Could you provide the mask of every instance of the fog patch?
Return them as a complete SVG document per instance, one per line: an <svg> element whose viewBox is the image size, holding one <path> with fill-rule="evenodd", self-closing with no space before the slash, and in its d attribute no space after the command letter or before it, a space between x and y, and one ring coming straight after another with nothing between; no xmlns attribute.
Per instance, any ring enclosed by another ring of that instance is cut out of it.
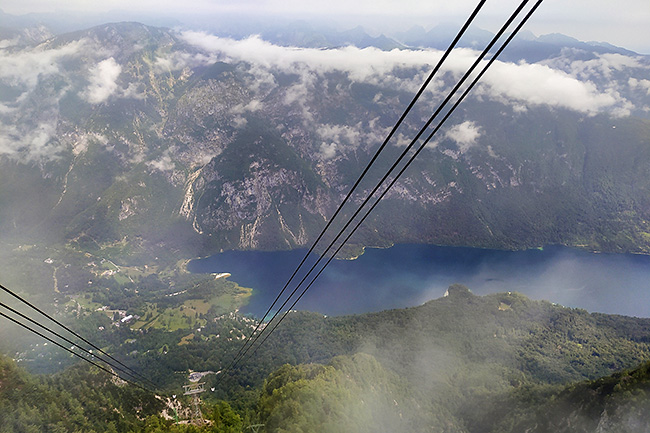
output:
<svg viewBox="0 0 650 433"><path fill-rule="evenodd" d="M495 253L496 258L486 258L479 262L460 280L478 294L484 294L509 291L520 292L533 299L550 301L567 307L587 309L588 311L644 317L650 317L650 309L648 305L647 258L629 255L597 254L563 248L548 254L540 252L537 260L531 261L529 257L538 255L533 251L522 253L513 252L503 253ZM431 297L437 296L439 289L434 293L430 293Z"/></svg>

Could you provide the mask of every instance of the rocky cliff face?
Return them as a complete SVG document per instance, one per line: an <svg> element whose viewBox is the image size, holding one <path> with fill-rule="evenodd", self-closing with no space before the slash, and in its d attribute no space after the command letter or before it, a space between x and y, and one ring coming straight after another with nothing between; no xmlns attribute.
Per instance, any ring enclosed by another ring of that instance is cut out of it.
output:
<svg viewBox="0 0 650 433"><path fill-rule="evenodd" d="M131 23L107 25L46 40L38 45L2 45L0 124L0 226L5 239L40 238L86 240L102 246L120 242L140 247L189 248L193 254L227 248L262 249L291 248L308 245L332 214L440 54L434 51L359 49L352 47L324 50L275 46L256 38L237 41L192 32L178 33ZM606 250L648 251L650 125L647 120L649 60L645 57L615 52L588 52L584 47L567 49L536 63L498 63L491 75L396 184L353 242L361 245L411 241L518 248L553 242ZM360 190L365 193L403 150L474 53L460 49L403 126ZM359 192L353 202L360 203L365 195Z"/></svg>

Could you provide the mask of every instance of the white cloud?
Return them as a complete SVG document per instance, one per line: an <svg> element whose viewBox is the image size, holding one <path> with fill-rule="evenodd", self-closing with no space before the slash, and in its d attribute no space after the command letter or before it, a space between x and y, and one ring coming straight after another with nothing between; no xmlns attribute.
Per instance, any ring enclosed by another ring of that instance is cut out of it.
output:
<svg viewBox="0 0 650 433"><path fill-rule="evenodd" d="M156 57L154 64L154 71L157 73L168 73L166 72L181 70L187 67L191 68L195 67L208 65L216 62L217 58L214 54L208 55L201 53L189 53L181 51L175 51Z"/></svg>
<svg viewBox="0 0 650 433"><path fill-rule="evenodd" d="M234 106L230 109L230 113L235 115L239 114L243 114L247 112L256 112L262 109L264 105L262 101L254 99L248 103L244 105L245 104L239 104Z"/></svg>
<svg viewBox="0 0 650 433"><path fill-rule="evenodd" d="M252 64L247 72L252 75L252 78L248 80L247 85L255 94L267 94L278 86L274 76L268 69L256 64Z"/></svg>
<svg viewBox="0 0 650 433"><path fill-rule="evenodd" d="M445 134L446 137L454 141L458 146L461 153L465 153L469 148L475 145L477 140L481 135L480 127L479 127L472 121L466 121L462 123L455 125L448 130Z"/></svg>
<svg viewBox="0 0 650 433"><path fill-rule="evenodd" d="M20 50L0 50L0 82L14 88L18 95L0 106L0 154L19 161L32 161L56 158L65 147L56 137L58 118L58 105L60 98L70 89L70 81L64 76L66 72L62 64L65 60L80 56L87 50L87 40L79 40L53 49L44 44L36 47L24 48ZM54 81L59 84L63 81L63 85L51 86L41 84L51 82L53 77L57 77ZM38 110L33 103L34 99L38 100ZM64 77L60 82L58 77Z"/></svg>
<svg viewBox="0 0 650 433"><path fill-rule="evenodd" d="M262 109L264 105L262 101L254 99L246 104L240 104L233 106L230 110L230 112L233 116L231 120L232 125L238 129L242 129L248 124L248 120L242 115L248 112L256 112Z"/></svg>
<svg viewBox="0 0 650 433"><path fill-rule="evenodd" d="M604 53L593 59L584 61L580 60L571 62L570 65L572 75L581 79L588 79L600 76L610 79L615 71L620 71L626 68L638 68L643 66L638 59L616 53Z"/></svg>
<svg viewBox="0 0 650 433"><path fill-rule="evenodd" d="M412 140L412 137L404 134L400 132L400 133L397 134L393 140L393 145L399 147L405 147L411 144ZM430 142L429 145L431 144Z"/></svg>
<svg viewBox="0 0 650 433"><path fill-rule="evenodd" d="M650 80L646 79L642 79L630 78L628 81L628 85L633 89L639 89L646 92L647 93L645 94L650 96Z"/></svg>
<svg viewBox="0 0 650 433"><path fill-rule="evenodd" d="M395 50L387 52L372 47L361 49L352 46L336 49L323 50L319 49L288 47L274 45L255 36L242 40L236 40L214 36L201 32L188 31L181 33L180 37L190 44L210 53L219 53L222 61L244 61L267 68L279 68L283 71L300 74L305 72L305 68L316 73L324 73L334 71L342 71L350 73L350 78L356 81L365 81L371 76L382 76L390 73L396 67L406 67L419 66L434 63L441 57L441 53L434 50L425 51L405 50Z"/></svg>
<svg viewBox="0 0 650 433"><path fill-rule="evenodd" d="M315 77L307 73L302 76L300 81L287 88L284 92L284 104L289 105L296 104L300 107L301 111L302 120L305 125L312 123L314 121L314 117L310 110L308 103L313 93Z"/></svg>
<svg viewBox="0 0 650 433"><path fill-rule="evenodd" d="M636 68L644 66L639 62L639 59L617 53L604 53L599 56L602 61L610 68L618 70L622 70L626 68Z"/></svg>
<svg viewBox="0 0 650 433"><path fill-rule="evenodd" d="M495 62L490 70L485 74L483 82L489 87L482 91L495 98L504 98L535 105L546 105L565 108L589 114L593 114L628 103L618 94L610 90L603 92L599 91L595 84L589 81L583 82L562 71L556 70L545 65L524 63L519 64Z"/></svg>
<svg viewBox="0 0 650 433"><path fill-rule="evenodd" d="M20 41L20 39L16 37L17 38L11 39L6 39L0 40L0 49L3 49L17 45Z"/></svg>
<svg viewBox="0 0 650 433"><path fill-rule="evenodd" d="M359 130L362 124L358 124L354 127L346 125L337 125L325 124L319 126L316 131L322 139L339 143L344 142L351 145L355 145L359 143L360 134Z"/></svg>
<svg viewBox="0 0 650 433"><path fill-rule="evenodd" d="M625 83L621 77L632 74L646 77L650 68L637 57L632 57L614 53L608 53L597 55L587 60L582 60L581 58L593 55L582 50L574 49L564 49L561 56L545 61L540 63L555 69L563 71L581 82L588 83L599 83L602 92L609 93L616 96L618 106L613 109L618 109L627 103L616 93L626 90ZM625 70L624 74L620 73Z"/></svg>
<svg viewBox="0 0 650 433"><path fill-rule="evenodd" d="M49 159L55 157L63 148L57 143L53 143L52 140L56 131L56 119L50 122L41 122L36 127L26 131L17 129L15 125L7 124L0 124L0 154L18 160L26 160L30 161L42 159Z"/></svg>
<svg viewBox="0 0 650 433"><path fill-rule="evenodd" d="M171 171L175 169L175 164L172 160L167 152L157 160L151 161L147 163L147 165L160 171L164 172Z"/></svg>
<svg viewBox="0 0 650 433"><path fill-rule="evenodd" d="M93 141L101 144L105 146L108 142L108 138L102 134L91 132L87 132L89 133L84 133L79 136L78 139L70 143L72 147L72 153L76 156L87 151L89 144Z"/></svg>
<svg viewBox="0 0 650 433"><path fill-rule="evenodd" d="M16 109L16 107L10 107L2 103L0 103L0 115L3 115L11 113L15 111Z"/></svg>
<svg viewBox="0 0 650 433"><path fill-rule="evenodd" d="M346 125L333 125L329 124L319 125L316 130L316 132L324 141L321 145L319 150L320 156L324 159L330 159L334 157L338 151L344 148L344 143L349 147L355 148L358 146L361 134L361 125L360 123L353 127Z"/></svg>
<svg viewBox="0 0 650 433"><path fill-rule="evenodd" d="M48 49L41 46L16 52L0 49L0 80L12 86L22 86L30 88L34 88L41 78L47 76L60 73L60 61L68 57L79 55L88 43L83 39L52 49Z"/></svg>
<svg viewBox="0 0 650 433"><path fill-rule="evenodd" d="M362 122L352 125L322 124L317 126L315 132L323 141L320 147L320 154L326 159L333 157L335 153L344 153L358 148L361 146L368 148L383 142L390 128L384 128L377 125L378 119L372 119L368 123Z"/></svg>
<svg viewBox="0 0 650 433"><path fill-rule="evenodd" d="M200 32L182 32L180 38L203 51L199 53L176 51L155 60L155 70L160 72L213 63L218 60L229 62L247 62L246 73L250 81L247 91L253 100L232 108L234 127L245 125L244 113L268 109L262 101L271 90L278 87L274 73L283 72L297 77L291 86L282 88L283 99L322 140L320 147L321 156L326 159L360 145L380 142L385 136L383 131L371 125L318 125L313 100L319 85L324 87L329 73L344 73L351 81L375 84L382 90L374 95L378 104L392 105L400 103L387 89L414 92L442 54L436 50L400 50L384 51L374 48L313 49L277 46L255 37L242 40L220 38ZM0 105L0 120L3 125L0 135L0 154L24 154L26 147L33 146L30 156L53 154L51 138L57 128L54 120L32 119L30 127L21 126L18 132L9 118L34 96L31 90L44 88L42 79L58 74L65 80L66 86L48 103L55 119L58 113L58 101L65 92L74 91L90 103L98 104L112 97L143 98L141 83L119 81L123 67L90 41L84 40L53 48L46 45L14 51L0 48L0 80L23 93L14 100ZM626 115L635 107L620 94L632 90L650 96L650 80L640 73L617 84L603 84L603 78L621 70L648 68L639 58L615 54L598 56L588 61L572 61L568 55L546 64L508 63L497 61L474 93L484 98L505 102L520 112L535 104L565 108L588 114L607 112L616 115ZM459 77L474 60L478 53L469 49L455 49L442 70L446 83L453 77ZM479 136L481 130L473 123L464 122L448 132L464 152ZM80 70L87 73L89 82L82 90L73 76L62 68L62 60L75 56L94 66ZM422 102L421 111L429 112L431 104L440 99L445 88L441 75ZM155 167L162 170L168 168L170 160L160 159ZM340 93L348 90L345 84L336 83ZM397 135L397 146L405 143L403 136Z"/></svg>
<svg viewBox="0 0 650 433"><path fill-rule="evenodd" d="M245 111L256 112L262 109L263 107L263 102L258 100L252 100L244 107Z"/></svg>
<svg viewBox="0 0 650 433"><path fill-rule="evenodd" d="M301 83L298 83L291 86L285 91L284 100L284 104L290 105L296 102L304 101L308 98L310 94L309 90L305 84Z"/></svg>
<svg viewBox="0 0 650 433"><path fill-rule="evenodd" d="M247 124L248 123L247 119L240 115L237 115L232 118L232 123L235 128L240 129L244 128Z"/></svg>
<svg viewBox="0 0 650 433"><path fill-rule="evenodd" d="M139 99L145 99L146 95L144 91L140 89L139 84L134 82L129 84L126 89L121 89L120 96L124 98Z"/></svg>
<svg viewBox="0 0 650 433"><path fill-rule="evenodd" d="M384 51L374 48L345 47L338 49L314 49L276 46L256 37L240 40L221 38L200 32L182 32L181 39L225 61L243 61L266 68L276 68L288 73L298 74L302 79L288 90L285 97L285 103L303 101L309 97L309 84L315 80L315 75L335 71L345 72L352 81L371 83L410 91L414 91L422 80L422 68L427 70L441 58L441 52L434 50L400 50ZM608 110L620 115L629 111L629 103L614 88L600 89L592 81L579 79L575 70L571 73L544 64L510 63L496 61L483 79L480 94L522 108L526 105L546 105L571 109L588 114L593 114ZM452 54L440 72L450 72L457 78L473 63L478 53L469 49L456 49ZM638 61L631 57L613 54L600 56L597 63L590 66L600 72L638 66ZM396 77L395 71L403 68L419 68L418 80L406 80ZM441 81L436 81L431 92L441 91Z"/></svg>
<svg viewBox="0 0 650 433"><path fill-rule="evenodd" d="M337 147L338 147L336 143L327 143L323 142L320 147L320 154L321 158L327 160L327 159L331 159L336 155Z"/></svg>
<svg viewBox="0 0 650 433"><path fill-rule="evenodd" d="M116 81L122 71L122 67L117 63L113 57L111 57L100 62L94 67L89 70L91 75L89 79L90 83L86 89L82 94L86 101L92 104L96 104L104 102L119 89Z"/></svg>

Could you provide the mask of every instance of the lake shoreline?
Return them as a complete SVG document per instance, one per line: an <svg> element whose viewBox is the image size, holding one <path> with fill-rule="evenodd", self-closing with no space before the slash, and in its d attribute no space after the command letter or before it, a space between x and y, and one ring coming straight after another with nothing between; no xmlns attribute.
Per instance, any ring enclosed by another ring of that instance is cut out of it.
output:
<svg viewBox="0 0 650 433"><path fill-rule="evenodd" d="M533 299L546 300L570 307L582 308L589 311L650 318L650 306L642 301L650 292L650 256L644 254L595 252L558 245L551 245L518 250L439 246L423 244L399 244L388 247L364 247L363 253L353 259L333 260L298 305L298 309L314 311L331 316L361 313L414 306L441 296L449 285L455 283L464 284L477 294L517 291ZM211 273L230 272L232 281L254 290L248 304L242 311L260 316L278 293L307 251L301 249L275 252L243 251L227 251L207 258L191 260L187 265L187 271ZM319 257L313 254L306 263L308 269Z"/></svg>

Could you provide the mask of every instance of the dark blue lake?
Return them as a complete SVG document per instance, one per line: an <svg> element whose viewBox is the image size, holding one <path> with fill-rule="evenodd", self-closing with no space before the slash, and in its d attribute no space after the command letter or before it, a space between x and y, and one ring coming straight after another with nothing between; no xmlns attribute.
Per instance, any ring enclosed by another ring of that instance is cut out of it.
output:
<svg viewBox="0 0 650 433"><path fill-rule="evenodd" d="M570 307L578 307L591 311L650 318L650 256L623 254L598 254L562 247L547 247L542 250L510 251L424 245L398 245L387 249L368 249L357 260L333 260L295 308L331 315L351 314L420 305L429 300L441 297L451 283L463 283L478 295L507 291L517 291L533 299L546 300ZM254 288L254 293L243 312L261 316L285 284L304 256L306 250L275 252L231 251L192 261L188 264L188 271L199 273L230 272L232 280L243 286ZM313 264L317 257L313 256L307 264ZM300 279L296 279L290 287L290 291Z"/></svg>

